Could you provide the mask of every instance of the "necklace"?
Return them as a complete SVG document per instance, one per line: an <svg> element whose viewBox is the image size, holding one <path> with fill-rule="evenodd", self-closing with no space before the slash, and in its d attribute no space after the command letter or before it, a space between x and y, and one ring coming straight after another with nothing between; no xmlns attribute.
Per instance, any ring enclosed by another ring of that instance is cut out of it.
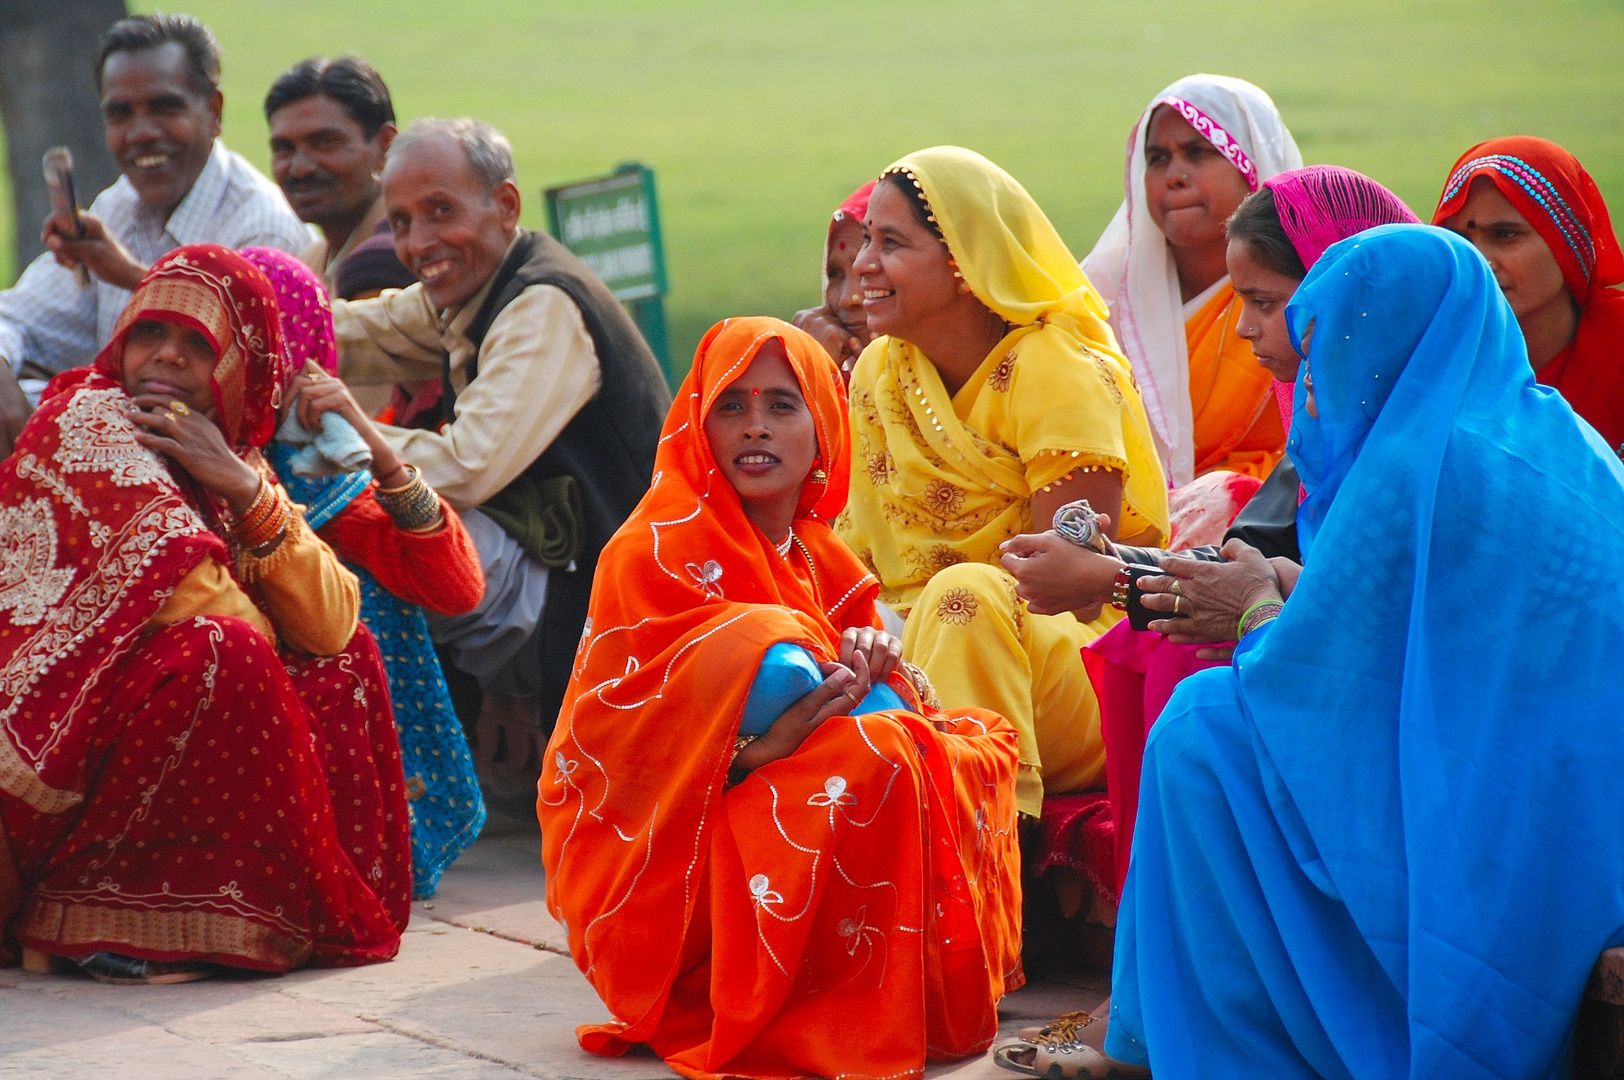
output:
<svg viewBox="0 0 1624 1080"><path fill-rule="evenodd" d="M797 540L792 527L788 530L788 534L783 542L775 544L775 548L781 556L787 558L792 546Z"/></svg>

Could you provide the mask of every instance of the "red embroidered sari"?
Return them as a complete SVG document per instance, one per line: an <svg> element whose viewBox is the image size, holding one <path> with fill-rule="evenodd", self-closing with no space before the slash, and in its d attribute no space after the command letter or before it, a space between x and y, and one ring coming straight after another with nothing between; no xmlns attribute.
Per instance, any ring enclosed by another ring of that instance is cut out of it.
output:
<svg viewBox="0 0 1624 1080"><path fill-rule="evenodd" d="M844 628L875 625L877 582L825 524L845 504L849 464L845 392L833 362L809 336L773 318L729 319L708 333L665 424L652 489L603 552L580 652L538 787L549 908L567 929L572 955L617 1019L577 1030L583 1048L610 1056L644 1042L685 1077L919 1076L927 1058L961 1057L986 1048L996 1031L998 997L1019 986L1019 860L1015 832L1016 736L1006 720L979 709L948 716L932 708L828 719L791 755L763 766L731 790L722 788L747 694L763 654L774 642L791 641L832 660ZM785 557L746 516L736 493L720 476L702 428L708 409L771 337L782 341L815 422L826 475L810 474L793 525L797 543Z"/></svg>
<svg viewBox="0 0 1624 1080"><path fill-rule="evenodd" d="M59 380L0 469L0 929L0 960L13 960L17 944L72 958L103 950L157 961L206 961L277 972L305 963L351 964L391 958L409 911L407 820L398 748L378 653L363 628L337 657L281 656L261 631L239 618L202 615L158 629L148 626L178 583L208 558L230 567L233 555L213 527L217 512L135 440L120 379L125 335L138 317L177 322L202 332L216 348L215 389L222 430L239 453L254 458L274 425L281 350L269 282L226 249L199 245L174 251L145 275L96 366Z"/></svg>

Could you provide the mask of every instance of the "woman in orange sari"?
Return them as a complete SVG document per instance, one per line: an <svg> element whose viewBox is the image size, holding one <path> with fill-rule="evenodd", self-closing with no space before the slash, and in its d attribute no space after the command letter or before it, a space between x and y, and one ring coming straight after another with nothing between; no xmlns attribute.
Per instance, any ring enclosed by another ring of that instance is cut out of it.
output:
<svg viewBox="0 0 1624 1080"><path fill-rule="evenodd" d="M272 286L261 272L227 248L198 244L174 250L144 275L95 365L54 379L0 471L0 799L0 964L22 951L29 966L42 971L71 958L95 978L120 983L190 981L220 965L275 973L307 963L356 964L392 958L410 911L408 819L399 749L377 647L357 621L357 582L287 500L259 451L272 435L286 365Z"/></svg>
<svg viewBox="0 0 1624 1080"><path fill-rule="evenodd" d="M1018 853L1015 834L1016 735L1003 719L979 709L947 715L930 705L928 684L897 664L898 646L876 627L877 583L826 524L846 503L849 463L845 391L834 363L809 335L773 318L728 319L706 334L665 425L651 491L605 549L567 698L546 756L538 794L549 907L566 931L573 956L615 1017L577 1030L584 1049L609 1056L645 1043L685 1077L921 1076L926 1058L966 1057L987 1047L997 1030L996 1001L1020 983ZM816 657L823 680L775 716L758 738L746 733L765 656L789 642ZM905 706L868 713L870 684Z"/></svg>

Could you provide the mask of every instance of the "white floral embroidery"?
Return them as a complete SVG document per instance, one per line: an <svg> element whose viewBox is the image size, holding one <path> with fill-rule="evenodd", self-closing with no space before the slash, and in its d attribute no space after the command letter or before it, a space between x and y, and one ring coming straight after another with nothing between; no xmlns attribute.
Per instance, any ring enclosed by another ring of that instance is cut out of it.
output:
<svg viewBox="0 0 1624 1080"><path fill-rule="evenodd" d="M715 559L707 561L701 566L691 562L684 565L689 575L708 597L723 597L723 592L718 583L723 575L723 568Z"/></svg>
<svg viewBox="0 0 1624 1080"><path fill-rule="evenodd" d="M756 905L763 908L784 902L783 896L770 888L770 881L766 874L756 874L750 879L748 886Z"/></svg>
<svg viewBox="0 0 1624 1080"><path fill-rule="evenodd" d="M840 920L836 927L837 935L848 940L846 950L849 956L854 956L859 944L873 946L872 935L881 929L866 923L866 905L861 905L852 917Z"/></svg>
<svg viewBox="0 0 1624 1080"><path fill-rule="evenodd" d="M830 828L834 829L834 815L837 807L855 805L858 801L855 795L847 791L847 780L843 777L836 775L826 779L823 792L811 795L806 801L809 806L829 808Z"/></svg>
<svg viewBox="0 0 1624 1080"><path fill-rule="evenodd" d="M40 622L48 611L63 595L73 580L74 570L56 567L58 539L50 501L43 499L26 499L19 505L0 508L0 611L10 611L13 625L30 625Z"/></svg>
<svg viewBox="0 0 1624 1080"><path fill-rule="evenodd" d="M120 389L80 391L56 419L61 432L60 444L52 458L67 472L106 471L115 485L124 487L152 484L173 489L174 482L156 455L139 444L134 437L134 426L123 413L129 397Z"/></svg>

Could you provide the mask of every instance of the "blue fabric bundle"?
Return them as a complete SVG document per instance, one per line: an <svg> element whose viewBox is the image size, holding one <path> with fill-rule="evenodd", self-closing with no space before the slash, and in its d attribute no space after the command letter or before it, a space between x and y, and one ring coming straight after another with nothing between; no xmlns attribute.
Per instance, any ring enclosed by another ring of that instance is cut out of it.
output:
<svg viewBox="0 0 1624 1080"><path fill-rule="evenodd" d="M813 654L805 648L789 642L780 642L769 647L763 657L747 698L739 730L740 735L763 735L784 711L824 681L824 677ZM897 692L883 683L874 683L865 697L850 713L854 715L897 709L905 710L910 708Z"/></svg>
<svg viewBox="0 0 1624 1080"><path fill-rule="evenodd" d="M388 592L363 567L347 563L360 582L361 619L376 640L386 668L390 698L400 740L410 815L414 898L432 898L443 871L477 838L487 815L469 748L430 638L423 611ZM305 506L305 520L312 530L319 529L368 489L372 477L366 472L345 473L319 479L302 477L289 468L296 451L283 442L272 442L266 453L292 498Z"/></svg>
<svg viewBox="0 0 1624 1080"><path fill-rule="evenodd" d="M1554 1077L1565 1074L1569 1038L1588 975L1602 949L1624 941L1624 687L1624 582L1610 569L1624 562L1624 466L1553 390L1535 383L1521 332L1486 262L1465 240L1430 226L1387 226L1336 244L1316 263L1286 312L1296 341L1313 325L1308 363L1319 419L1308 416L1302 379L1288 448L1309 494L1298 515L1306 567L1281 616L1243 641L1231 667L1204 671L1182 683L1147 740L1133 859L1119 915L1109 1053L1151 1067L1157 1077ZM1564 559L1555 567L1530 539L1560 536Z"/></svg>
<svg viewBox="0 0 1624 1080"><path fill-rule="evenodd" d="M321 478L368 469L372 462L371 450L351 423L333 411L321 414L319 431L310 432L300 424L296 409L290 409L276 432L276 442L300 449L288 457L286 468L292 475L311 478Z"/></svg>

